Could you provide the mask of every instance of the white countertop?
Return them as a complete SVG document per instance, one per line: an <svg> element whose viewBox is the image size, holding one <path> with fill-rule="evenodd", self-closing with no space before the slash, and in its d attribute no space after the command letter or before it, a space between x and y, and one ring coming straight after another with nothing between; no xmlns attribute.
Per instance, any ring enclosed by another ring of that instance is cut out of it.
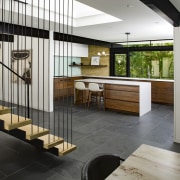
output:
<svg viewBox="0 0 180 180"><path fill-rule="evenodd" d="M87 78L89 79L85 79L75 80L75 82L82 81L80 82L85 82L89 83L92 82L100 84L113 84L124 85L137 86L151 84L151 82L146 82L130 81L126 81L122 80L124 81L116 80L112 80L108 79L110 80L104 79L99 79Z"/></svg>
<svg viewBox="0 0 180 180"><path fill-rule="evenodd" d="M86 75L76 75L74 76L56 76L53 78L63 78L63 77L65 78L70 77L68 78L75 77L79 77L94 78L110 79L125 80L130 80L137 81L135 80L140 81L152 81L167 82L174 82L174 80L163 79L159 79L145 78L141 78L125 77L109 76L102 76Z"/></svg>
<svg viewBox="0 0 180 180"><path fill-rule="evenodd" d="M125 80L135 80L139 81L137 80L152 81L157 81L170 82L174 82L174 80L162 79L158 79L144 78L138 78L128 77L124 77L110 76L100 76L86 75L82 75L83 77L92 78L102 78L111 79L115 79L119 80L117 79L122 80L120 79Z"/></svg>

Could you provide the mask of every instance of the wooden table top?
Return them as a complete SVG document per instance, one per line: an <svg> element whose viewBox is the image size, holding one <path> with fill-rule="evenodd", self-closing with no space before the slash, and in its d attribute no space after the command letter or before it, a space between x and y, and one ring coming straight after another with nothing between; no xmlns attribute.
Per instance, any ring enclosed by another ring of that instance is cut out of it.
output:
<svg viewBox="0 0 180 180"><path fill-rule="evenodd" d="M143 144L124 161L111 175L106 178L106 180L180 180L180 153L177 153L162 149Z"/></svg>

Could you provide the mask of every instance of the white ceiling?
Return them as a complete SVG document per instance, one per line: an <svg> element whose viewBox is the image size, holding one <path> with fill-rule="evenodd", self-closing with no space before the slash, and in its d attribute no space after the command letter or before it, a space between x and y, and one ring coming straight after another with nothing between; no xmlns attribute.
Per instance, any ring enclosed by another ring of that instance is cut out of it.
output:
<svg viewBox="0 0 180 180"><path fill-rule="evenodd" d="M88 5L99 10L109 14L115 17L122 19L124 21L117 22L107 23L95 25L91 25L80 27L75 27L73 31L74 35L96 39L111 42L121 42L126 41L127 37L124 32L130 32L129 41L149 40L166 39L173 39L173 26L145 5L139 0L75 0ZM180 0L171 0L172 3L180 8Z"/></svg>
<svg viewBox="0 0 180 180"><path fill-rule="evenodd" d="M173 39L173 26L168 22L144 4L139 0L73 0L85 4L100 11L101 13L97 12L93 16L91 10L87 10L80 7L74 5L74 18L79 25L79 26L74 25L73 31L73 35L95 39L110 42L123 42L127 40L126 32L130 33L129 37L129 41L153 40L164 39ZM49 15L48 13L49 9L49 4L46 0L46 5L43 5L43 1L32 1L34 2L33 6L35 7L33 11L33 24L32 26L31 9L31 0L25 0L28 2L27 11L27 26L31 26L38 28L42 28L49 29L49 21L48 23ZM59 26L59 22L67 22L68 20L63 20L59 21L59 15L64 11L60 8L60 14L58 8L58 2L63 2L56 0L51 0L50 13L51 11L51 24L50 29L53 30L56 28L57 33L60 27L60 32L72 32L65 26ZM20 6L21 11L18 10L17 2L13 2L13 7L14 11L13 16L13 23L20 22L18 23L24 25L24 20L21 15L18 21L18 14L20 14L25 10ZM6 0L4 7L6 10L4 16L4 21L10 22L10 11L7 9L12 6L10 6L10 0ZM115 17L118 21L108 22L108 16L102 18L102 12ZM175 7L180 11L180 0L170 0ZM37 2L39 2L40 10L41 12L39 24L38 23L38 18ZM43 7L45 6L46 11L45 16L46 21L44 26L43 24ZM67 2L71 2L72 0L67 1L62 1L66 3L65 6L67 6ZM0 9L0 15L1 13L2 1L0 0L1 4ZM98 21L97 16L101 17L99 23ZM57 25L55 27L54 25L55 20ZM92 18L94 22L94 25L92 25ZM62 20L64 16L61 15ZM63 8L62 4L60 7Z"/></svg>

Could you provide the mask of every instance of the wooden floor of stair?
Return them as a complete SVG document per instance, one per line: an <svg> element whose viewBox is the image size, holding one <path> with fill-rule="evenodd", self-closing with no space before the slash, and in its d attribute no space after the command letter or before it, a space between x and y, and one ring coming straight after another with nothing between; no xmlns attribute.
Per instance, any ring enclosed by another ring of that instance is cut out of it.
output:
<svg viewBox="0 0 180 180"><path fill-rule="evenodd" d="M54 147L55 148L57 148L59 153L58 154L59 156L63 156L71 152L76 149L76 146L72 144L65 142L61 144Z"/></svg>
<svg viewBox="0 0 180 180"><path fill-rule="evenodd" d="M25 132L26 134L26 139L28 140L32 140L44 135L49 134L49 130L35 125L30 124L28 125L17 128Z"/></svg>
<svg viewBox="0 0 180 180"><path fill-rule="evenodd" d="M10 113L10 108L4 106L0 106L0 115L8 113Z"/></svg>
<svg viewBox="0 0 180 180"><path fill-rule="evenodd" d="M29 140L39 139L39 140L43 141L43 148L49 151L51 148L55 149L55 153L52 153L59 156L63 156L71 152L76 149L76 146L67 142L64 142L63 138L49 134L49 130L35 125L32 125L32 120L24 117L9 113L5 114L1 114L0 117L0 121L2 126L4 125L3 129L8 131L7 132L14 129L19 129L20 131L24 131L26 136L26 139ZM6 108L1 106L0 106L1 109Z"/></svg>
<svg viewBox="0 0 180 180"><path fill-rule="evenodd" d="M37 138L43 141L44 143L44 147L45 149L49 149L55 146L64 142L64 140L62 138L55 136L51 134L46 134L48 135L45 135Z"/></svg>
<svg viewBox="0 0 180 180"><path fill-rule="evenodd" d="M32 123L31 119L30 119L20 116L13 114L8 113L6 114L0 115L0 120L4 121L4 129L6 130L10 130L26 125Z"/></svg>

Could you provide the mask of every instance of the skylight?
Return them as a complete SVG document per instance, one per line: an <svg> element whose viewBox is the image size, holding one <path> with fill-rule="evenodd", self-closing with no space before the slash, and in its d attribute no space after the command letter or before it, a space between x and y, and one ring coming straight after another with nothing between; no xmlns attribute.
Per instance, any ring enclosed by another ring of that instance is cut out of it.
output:
<svg viewBox="0 0 180 180"><path fill-rule="evenodd" d="M83 26L91 25L102 24L106 23L122 21L121 19L115 17L105 13L96 9L81 3L76 1L74 1L74 26L78 27Z"/></svg>
<svg viewBox="0 0 180 180"><path fill-rule="evenodd" d="M120 19L115 17L98 10L89 6L74 0L73 8L73 20L74 18L73 26L77 27L84 26L101 24L113 22L123 21ZM69 1L52 0L50 4L50 12L53 14L56 12L56 18L55 18L53 17L54 15L51 15L51 21L53 21L56 19L57 23L59 22L59 13L60 11L60 15L63 16L63 12L66 17L68 13L69 20L71 21L72 15L72 13L71 12L67 13L68 6L69 6L69 12L72 8L72 2L73 0L70 0L68 5L68 2ZM33 6L37 8L39 7L40 13L43 14L43 13L44 8L47 12L46 15L48 16L44 17L48 20L49 4L45 2L45 8L44 5L44 1L40 1L24 0L20 0L21 2L28 3L29 8L31 6L33 1ZM33 16L36 17L37 17L37 13L35 14L34 12ZM59 7L59 3L61 3L60 5L60 9ZM42 17L41 14L40 17Z"/></svg>

